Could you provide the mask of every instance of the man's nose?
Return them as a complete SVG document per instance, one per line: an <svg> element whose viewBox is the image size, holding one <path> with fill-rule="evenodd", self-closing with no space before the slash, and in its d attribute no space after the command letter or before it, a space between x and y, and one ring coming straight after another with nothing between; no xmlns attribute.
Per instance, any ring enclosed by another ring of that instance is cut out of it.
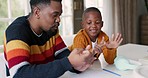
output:
<svg viewBox="0 0 148 78"><path fill-rule="evenodd" d="M61 20L59 15L56 19L56 22L60 22Z"/></svg>

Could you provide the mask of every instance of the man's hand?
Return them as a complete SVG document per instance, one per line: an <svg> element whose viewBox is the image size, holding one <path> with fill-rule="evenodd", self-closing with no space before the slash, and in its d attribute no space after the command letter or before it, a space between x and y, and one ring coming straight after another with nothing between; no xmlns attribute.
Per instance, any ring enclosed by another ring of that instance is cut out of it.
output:
<svg viewBox="0 0 148 78"><path fill-rule="evenodd" d="M90 46L89 44L85 49L86 50L82 49L74 49L68 57L68 58L70 62L74 68L75 69L79 71L84 71L91 66L93 62L95 59L94 55L95 53L94 52L90 52L91 47Z"/></svg>

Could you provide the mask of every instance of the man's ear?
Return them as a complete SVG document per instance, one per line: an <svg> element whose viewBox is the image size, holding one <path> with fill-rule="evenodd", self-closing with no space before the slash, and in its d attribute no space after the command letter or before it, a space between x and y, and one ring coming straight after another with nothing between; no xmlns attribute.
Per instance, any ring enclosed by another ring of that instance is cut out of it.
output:
<svg viewBox="0 0 148 78"><path fill-rule="evenodd" d="M39 19L40 17L40 9L38 7L34 7L33 12L36 18Z"/></svg>

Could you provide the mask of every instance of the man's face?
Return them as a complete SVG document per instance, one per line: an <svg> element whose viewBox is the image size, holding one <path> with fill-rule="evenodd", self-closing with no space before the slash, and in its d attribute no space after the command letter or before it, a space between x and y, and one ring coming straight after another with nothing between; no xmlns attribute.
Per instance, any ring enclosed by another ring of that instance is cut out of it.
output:
<svg viewBox="0 0 148 78"><path fill-rule="evenodd" d="M41 9L39 13L40 17L39 19L40 25L40 29L46 32L50 31L49 30L53 32L57 31L58 29L58 28L60 21L60 16L62 12L62 4L60 2L52 1L51 1L50 5L45 6Z"/></svg>
<svg viewBox="0 0 148 78"><path fill-rule="evenodd" d="M82 24L83 27L86 31L89 36L89 37L93 39L97 37L100 32L103 25L103 23L102 18L100 13L96 12L89 12L85 14L83 19Z"/></svg>

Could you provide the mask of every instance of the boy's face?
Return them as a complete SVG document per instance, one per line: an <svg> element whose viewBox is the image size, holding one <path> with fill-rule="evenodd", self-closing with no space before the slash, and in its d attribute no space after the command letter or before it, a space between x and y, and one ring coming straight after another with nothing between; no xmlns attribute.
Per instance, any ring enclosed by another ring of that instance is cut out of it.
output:
<svg viewBox="0 0 148 78"><path fill-rule="evenodd" d="M103 23L102 18L100 13L96 12L89 12L85 14L82 22L82 26L85 30L89 36L89 37L93 39L96 38L101 30L102 26L103 28Z"/></svg>

